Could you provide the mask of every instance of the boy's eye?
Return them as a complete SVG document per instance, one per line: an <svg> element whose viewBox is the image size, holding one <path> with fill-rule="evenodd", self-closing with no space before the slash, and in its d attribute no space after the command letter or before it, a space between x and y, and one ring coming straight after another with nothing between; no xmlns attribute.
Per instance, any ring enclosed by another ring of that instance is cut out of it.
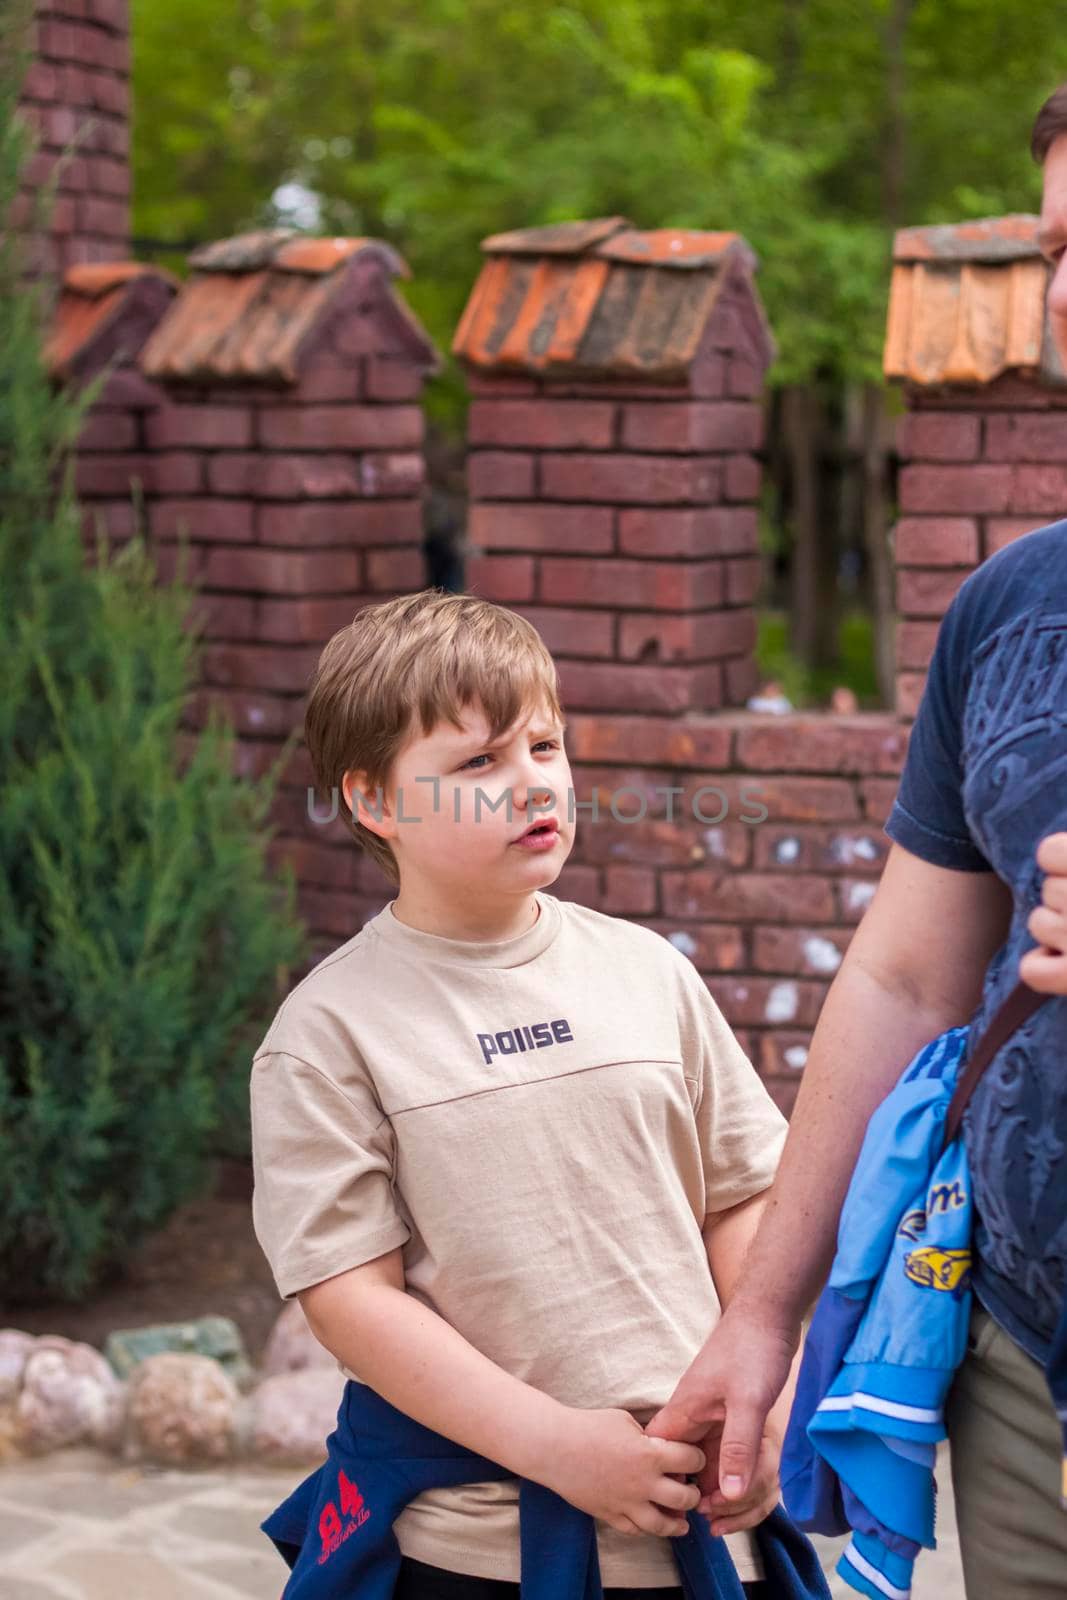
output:
<svg viewBox="0 0 1067 1600"><path fill-rule="evenodd" d="M475 762L480 762L490 758L488 753L471 758L458 770L484 770L475 766ZM558 748L558 741L550 739L537 742L533 749L539 749L545 747L552 749Z"/></svg>

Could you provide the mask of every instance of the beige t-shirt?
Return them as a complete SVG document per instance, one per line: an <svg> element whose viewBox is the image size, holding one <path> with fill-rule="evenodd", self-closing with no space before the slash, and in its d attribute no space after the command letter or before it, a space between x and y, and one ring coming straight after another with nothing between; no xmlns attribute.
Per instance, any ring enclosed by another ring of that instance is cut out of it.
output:
<svg viewBox="0 0 1067 1600"><path fill-rule="evenodd" d="M690 960L654 930L535 891L539 915L527 931L509 940L471 943L413 929L394 916L391 901L350 940L312 970L281 1005L254 1059L251 1084L255 1229L283 1298L401 1246L407 1288L505 1371L573 1407L628 1409L643 1426L670 1395L720 1314L701 1230L704 1219L765 1189L773 1179L787 1127ZM518 1483L514 1480L423 1491L401 1513L394 1528L402 1554L449 1570L517 1582L519 1576ZM653 1535L625 1535L597 1521L604 1585L645 1587L679 1582L670 1542ZM728 1541L743 1581L761 1576L752 1538L741 1533Z"/></svg>

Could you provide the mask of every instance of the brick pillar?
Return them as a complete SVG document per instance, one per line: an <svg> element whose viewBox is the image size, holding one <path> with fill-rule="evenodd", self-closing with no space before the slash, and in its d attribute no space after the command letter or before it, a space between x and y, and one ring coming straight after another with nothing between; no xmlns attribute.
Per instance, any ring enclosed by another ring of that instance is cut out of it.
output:
<svg viewBox="0 0 1067 1600"><path fill-rule="evenodd" d="M737 234L638 233L619 218L501 235L484 244L488 258L456 334L454 349L467 366L473 397L469 429L470 552L467 589L513 606L535 623L558 660L566 701L573 708L675 715L743 703L754 684L755 596L760 580L757 529L762 413L758 395L773 349L752 281L753 256Z"/></svg>
<svg viewBox="0 0 1067 1600"><path fill-rule="evenodd" d="M941 618L963 580L982 561L1015 538L1067 513L1067 385L1045 321L1047 268L1035 244L1037 218L1021 215L947 227L907 229L897 235L885 358L886 375L903 382L908 413L897 432L902 466L899 489L900 520L895 531L898 613L898 710L905 719L915 716Z"/></svg>
<svg viewBox="0 0 1067 1600"><path fill-rule="evenodd" d="M179 534L186 532L205 630L204 682L190 720L201 726L210 702L220 705L236 728L241 771L255 775L272 766L286 737L302 723L306 688L324 643L366 603L426 586L421 503L423 476L421 390L438 359L432 345L393 290L391 280L408 269L389 248L374 241L296 238L284 231L224 241L190 257L195 270L141 354L141 371L163 393L164 403L146 418L148 520L165 572L173 571ZM299 880L301 907L317 945L331 948L354 931L390 890L380 870L355 850L340 818L327 826L312 819L328 813L327 797L309 810L310 766L301 745L286 767L275 801L276 857L292 860Z"/></svg>
<svg viewBox="0 0 1067 1600"><path fill-rule="evenodd" d="M162 404L162 392L142 376L135 364L143 345L165 313L179 286L170 273L135 263L123 262L73 266L65 272L43 355L54 381L76 388L109 368L109 375L85 419L77 444L74 485L83 510L86 535L91 541L100 524L114 544L124 543L135 531L136 507L131 490L148 488L151 474L145 415Z"/></svg>
<svg viewBox="0 0 1067 1600"><path fill-rule="evenodd" d="M552 892L654 928L693 961L780 1105L791 1107L825 990L871 897L888 847L880 827L893 795L905 740L894 716L764 716L719 708L743 700L752 680L761 383L772 348L752 282L752 257L735 235L635 234L615 220L505 236L487 243L488 260L454 343L470 374L470 538L478 552L468 564L468 589L508 604L533 621L559 661L579 822L574 850Z"/></svg>
<svg viewBox="0 0 1067 1600"><path fill-rule="evenodd" d="M20 97L20 107L37 140L37 149L27 164L17 222L31 226L32 199L48 179L61 155L73 144L74 149L64 163L49 228L32 236L29 263L32 272L56 277L71 264L123 260L128 252L130 175L129 168L129 88L130 66L128 0L37 0L34 23L34 53Z"/></svg>

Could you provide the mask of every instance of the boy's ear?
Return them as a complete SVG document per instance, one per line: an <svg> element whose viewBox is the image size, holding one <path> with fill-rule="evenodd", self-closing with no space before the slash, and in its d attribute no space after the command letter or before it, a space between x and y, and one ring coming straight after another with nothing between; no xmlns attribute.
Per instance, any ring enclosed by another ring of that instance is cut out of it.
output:
<svg viewBox="0 0 1067 1600"><path fill-rule="evenodd" d="M342 780L342 791L345 802L355 821L366 827L372 832L384 834L387 830L381 827L382 821L390 815L383 792L376 787L372 793L365 771L353 769L344 774Z"/></svg>

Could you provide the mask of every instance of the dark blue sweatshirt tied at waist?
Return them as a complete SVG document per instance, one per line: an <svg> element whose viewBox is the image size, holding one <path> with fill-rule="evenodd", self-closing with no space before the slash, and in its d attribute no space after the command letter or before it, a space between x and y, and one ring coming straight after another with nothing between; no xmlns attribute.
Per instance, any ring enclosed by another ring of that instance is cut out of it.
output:
<svg viewBox="0 0 1067 1600"><path fill-rule="evenodd" d="M282 1600L392 1600L402 1556L392 1526L405 1506L426 1489L513 1478L515 1474L414 1421L366 1386L349 1379L340 1404L336 1428L326 1441L328 1456L261 1525L291 1569ZM603 1595L594 1518L539 1483L519 1477L521 1600L600 1600ZM831 1600L813 1545L779 1507L753 1531L775 1600ZM670 1539L686 1600L744 1600L744 1592L723 1539L711 1534L706 1518L690 1510L688 1534Z"/></svg>

